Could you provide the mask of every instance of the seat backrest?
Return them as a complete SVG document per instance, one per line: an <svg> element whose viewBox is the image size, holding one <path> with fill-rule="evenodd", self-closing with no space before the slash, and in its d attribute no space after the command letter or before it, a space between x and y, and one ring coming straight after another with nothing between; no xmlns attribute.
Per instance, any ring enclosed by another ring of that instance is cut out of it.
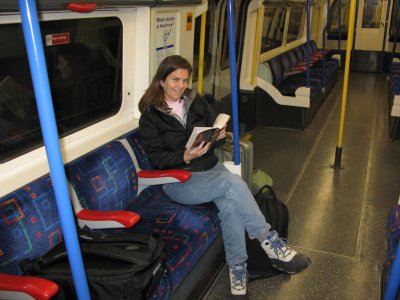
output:
<svg viewBox="0 0 400 300"><path fill-rule="evenodd" d="M284 71L291 69L292 64L291 63L291 59L290 61L289 56L287 52L285 53L284 53L279 57L281 57L281 61L283 68Z"/></svg>
<svg viewBox="0 0 400 300"><path fill-rule="evenodd" d="M296 65L298 61L298 59L296 55L294 50L289 50L291 51L287 52L287 54L291 63L292 66Z"/></svg>
<svg viewBox="0 0 400 300"><path fill-rule="evenodd" d="M153 168L149 160L144 148L139 129L137 129L128 133L122 137L122 138L127 140L132 149L137 160L140 168L144 170L152 170Z"/></svg>
<svg viewBox="0 0 400 300"><path fill-rule="evenodd" d="M298 59L298 61L302 61L306 58L305 57L302 51L301 46L297 47L294 50L295 53Z"/></svg>
<svg viewBox="0 0 400 300"><path fill-rule="evenodd" d="M283 67L281 63L279 55L270 59L268 62L269 65L273 75L273 82L274 86L278 86L281 82L283 79Z"/></svg>
<svg viewBox="0 0 400 300"><path fill-rule="evenodd" d="M66 173L69 181L72 186L75 193L84 208L102 211L119 210L123 210L130 205L137 195L138 187L138 183L137 172L131 156L121 142L117 141L111 141L76 159L66 165Z"/></svg>
<svg viewBox="0 0 400 300"><path fill-rule="evenodd" d="M32 259L36 258L44 254L63 240L62 235L60 221L51 179L49 175L46 175L0 198L0 272L12 275L21 275L22 271L19 267L19 262L25 258Z"/></svg>
<svg viewBox="0 0 400 300"><path fill-rule="evenodd" d="M318 52L318 48L314 40L312 40L310 41L311 51L312 53L317 52Z"/></svg>

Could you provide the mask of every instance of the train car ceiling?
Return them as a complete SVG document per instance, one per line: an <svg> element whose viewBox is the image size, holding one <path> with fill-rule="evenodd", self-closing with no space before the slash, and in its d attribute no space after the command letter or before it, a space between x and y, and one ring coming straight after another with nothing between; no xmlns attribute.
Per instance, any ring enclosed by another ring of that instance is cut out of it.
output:
<svg viewBox="0 0 400 300"><path fill-rule="evenodd" d="M69 1L57 0L35 0L38 11L50 11L69 10L68 5L69 3L90 4L96 4L97 9L108 9L118 7L118 8L125 7L147 6L151 7L156 6L181 5L187 5L200 4L203 2L200 0L106 0L108 1L100 0L95 1L91 0ZM18 1L14 0L2 0L0 6L1 12L15 12L19 10Z"/></svg>

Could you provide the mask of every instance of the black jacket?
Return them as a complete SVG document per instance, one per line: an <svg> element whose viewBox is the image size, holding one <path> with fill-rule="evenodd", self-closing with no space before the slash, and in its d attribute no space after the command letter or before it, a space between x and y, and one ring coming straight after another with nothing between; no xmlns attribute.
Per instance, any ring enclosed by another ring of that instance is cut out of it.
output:
<svg viewBox="0 0 400 300"><path fill-rule="evenodd" d="M170 169L174 168L187 169L194 171L204 171L209 169L216 165L218 159L211 148L204 156L192 160L188 165L183 159L186 143L194 127L199 126L212 126L217 116L217 112L211 108L203 96L196 95L194 99L185 99L186 119L186 127L179 121L178 117L151 106L148 111L142 113L139 122L140 132L144 142L144 146L152 165L156 169ZM223 141L214 142L214 147L219 145Z"/></svg>

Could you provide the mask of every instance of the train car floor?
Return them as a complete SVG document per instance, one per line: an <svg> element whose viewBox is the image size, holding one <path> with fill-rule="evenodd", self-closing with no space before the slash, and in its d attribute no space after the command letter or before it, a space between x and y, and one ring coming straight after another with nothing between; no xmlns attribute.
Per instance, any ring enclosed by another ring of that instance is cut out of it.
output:
<svg viewBox="0 0 400 300"><path fill-rule="evenodd" d="M274 128L257 127L252 134L255 152L254 167L264 170L272 176L278 197L287 204L290 212L289 231L289 242L293 247L309 256L312 260L312 265L302 273L290 277L278 276L248 283L249 299L283 299L287 300L308 299L380 299L381 295L380 277L386 254L386 224L389 211L398 201L400 190L400 143L391 141L388 137L387 128L387 82L385 76L368 73L351 73L349 78L348 99L345 122L341 169L332 169L338 137L343 81L343 74L340 74L339 82L328 97L308 129L303 131ZM228 299L230 291L227 267L225 267L203 299Z"/></svg>

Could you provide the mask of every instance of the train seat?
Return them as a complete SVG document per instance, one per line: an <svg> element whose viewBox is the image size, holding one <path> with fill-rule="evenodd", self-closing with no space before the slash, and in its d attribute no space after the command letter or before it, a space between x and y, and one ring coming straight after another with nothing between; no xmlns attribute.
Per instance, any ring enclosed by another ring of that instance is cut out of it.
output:
<svg viewBox="0 0 400 300"><path fill-rule="evenodd" d="M137 174L141 169L150 171L151 167L141 143L139 134L137 129L119 139L102 146L71 162L66 165L66 171L68 179L83 207L88 209L101 210L110 210L119 209L133 211L139 214L142 219L135 226L129 229L103 229L102 232L131 232L142 234L158 233L166 244L167 259L166 263L167 273L161 280L151 299L169 299L178 293L179 287L196 266L204 255L221 233L217 208L212 204L193 206L182 205L173 201L163 192L161 185L155 185L141 190ZM191 290L187 286L185 290Z"/></svg>
<svg viewBox="0 0 400 300"><path fill-rule="evenodd" d="M388 85L388 132L389 136L392 140L396 140L400 139L400 95L400 63L396 62L392 62L392 66L388 75L389 76Z"/></svg>
<svg viewBox="0 0 400 300"><path fill-rule="evenodd" d="M391 272L396 256L396 254L400 238L400 224L399 219L400 209L400 205L396 205L396 206L392 208L389 214L387 224L387 247L385 267L385 275L386 281L389 279ZM400 295L398 292L395 299L400 299ZM385 281L384 284L388 284Z"/></svg>
<svg viewBox="0 0 400 300"><path fill-rule="evenodd" d="M52 293L48 294L45 290L41 295L36 289L31 290L29 287L34 287L33 283L27 282L22 283L20 278L16 284L12 283L6 285L6 282L10 280L9 275L22 275L22 271L19 266L19 262L24 259L33 259L39 257L58 244L63 240L61 231L61 227L51 180L49 175L45 175L18 189L0 198L0 213L1 217L0 222L0 298L3 299L29 294L32 298L46 299L58 291L58 286L53 283Z"/></svg>
<svg viewBox="0 0 400 300"><path fill-rule="evenodd" d="M306 86L306 82L305 77L301 76L295 76L295 75L284 77L284 68L281 61L282 57L280 55L269 60L268 63L272 72L273 80L273 85L284 95L290 96L294 96L296 89L302 86ZM320 89L320 80L314 77L314 79L310 81L311 98L315 97Z"/></svg>
<svg viewBox="0 0 400 300"><path fill-rule="evenodd" d="M163 191L161 185L141 186L139 177L142 171L152 169L141 143L138 129L118 139L101 146L65 165L72 201L75 196L85 209L104 211L115 210L125 210L138 213L141 219L133 228L96 229L108 233L131 232L142 234L158 233L165 242L167 255L166 272L150 299L186 299L203 292L212 278L223 263L223 247L221 231L217 208L212 204L188 206L174 202ZM0 235L0 298L4 297L2 292L3 276L22 275L19 265L20 261L26 258L33 259L42 255L63 240L52 184L49 173L9 194L0 198ZM51 286L53 294L57 292L58 286Z"/></svg>

